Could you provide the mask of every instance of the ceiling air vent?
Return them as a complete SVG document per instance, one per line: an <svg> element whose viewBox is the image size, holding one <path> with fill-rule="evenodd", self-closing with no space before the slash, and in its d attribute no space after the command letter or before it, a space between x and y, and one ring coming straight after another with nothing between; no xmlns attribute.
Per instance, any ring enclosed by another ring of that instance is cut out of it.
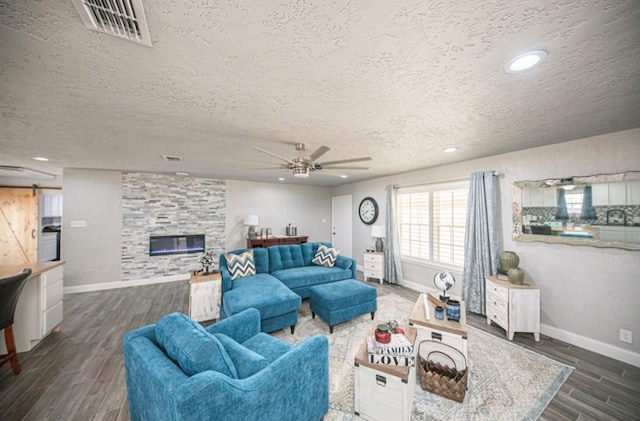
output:
<svg viewBox="0 0 640 421"><path fill-rule="evenodd" d="M143 45L152 46L143 7L141 0L72 0L79 13L82 20L87 28L126 39Z"/></svg>
<svg viewBox="0 0 640 421"><path fill-rule="evenodd" d="M165 155L162 155L162 158L167 161L170 162L181 162L182 160L182 158L181 157Z"/></svg>

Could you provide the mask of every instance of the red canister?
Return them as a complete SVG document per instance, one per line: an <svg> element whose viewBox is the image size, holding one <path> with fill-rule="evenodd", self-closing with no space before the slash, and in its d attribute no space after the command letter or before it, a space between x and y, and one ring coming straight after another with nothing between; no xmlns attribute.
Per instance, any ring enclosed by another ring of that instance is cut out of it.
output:
<svg viewBox="0 0 640 421"><path fill-rule="evenodd" d="M382 324L377 326L375 333L375 340L380 343L389 343L391 340L391 334L387 325Z"/></svg>

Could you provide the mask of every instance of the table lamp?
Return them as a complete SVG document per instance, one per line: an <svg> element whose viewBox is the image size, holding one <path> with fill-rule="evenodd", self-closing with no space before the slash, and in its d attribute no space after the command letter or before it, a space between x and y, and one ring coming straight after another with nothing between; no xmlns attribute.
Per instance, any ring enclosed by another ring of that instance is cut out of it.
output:
<svg viewBox="0 0 640 421"><path fill-rule="evenodd" d="M255 227L259 225L259 217L256 215L247 215L244 219L244 224L245 226L249 226L248 233L248 238L252 239L256 238L256 234Z"/></svg>
<svg viewBox="0 0 640 421"><path fill-rule="evenodd" d="M376 239L375 248L377 253L378 252L382 252L383 250L383 243L382 238L385 238L385 226L383 225L373 225L372 228L371 232L371 236Z"/></svg>

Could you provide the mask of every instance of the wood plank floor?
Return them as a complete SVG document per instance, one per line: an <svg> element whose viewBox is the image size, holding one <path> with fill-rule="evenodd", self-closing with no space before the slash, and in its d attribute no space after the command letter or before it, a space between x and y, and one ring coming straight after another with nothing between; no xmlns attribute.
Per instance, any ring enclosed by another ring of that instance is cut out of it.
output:
<svg viewBox="0 0 640 421"><path fill-rule="evenodd" d="M121 345L122 334L129 330L154 322L171 311L188 311L188 286L187 281L69 295L64 296L65 316L61 332L52 334L31 352L19 354L23 372L14 377L8 364L0 367L0 419L9 421L18 420L129 420ZM541 420L640 420L640 369L542 335L540 342L534 342L532 334L516 334L514 342L534 351L575 367L574 371L542 415ZM412 301L417 300L418 292L398 286L368 282L377 287L380 295L394 293ZM468 324L504 339L504 332L501 328L486 325L485 318L468 313Z"/></svg>

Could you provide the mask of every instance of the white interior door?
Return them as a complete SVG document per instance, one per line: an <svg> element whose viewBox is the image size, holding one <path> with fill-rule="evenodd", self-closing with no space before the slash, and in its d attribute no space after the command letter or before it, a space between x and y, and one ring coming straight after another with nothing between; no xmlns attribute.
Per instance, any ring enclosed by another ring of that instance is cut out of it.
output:
<svg viewBox="0 0 640 421"><path fill-rule="evenodd" d="M332 227L332 243L334 247L340 250L342 255L352 257L352 196L350 195L332 197L332 215L331 219Z"/></svg>

